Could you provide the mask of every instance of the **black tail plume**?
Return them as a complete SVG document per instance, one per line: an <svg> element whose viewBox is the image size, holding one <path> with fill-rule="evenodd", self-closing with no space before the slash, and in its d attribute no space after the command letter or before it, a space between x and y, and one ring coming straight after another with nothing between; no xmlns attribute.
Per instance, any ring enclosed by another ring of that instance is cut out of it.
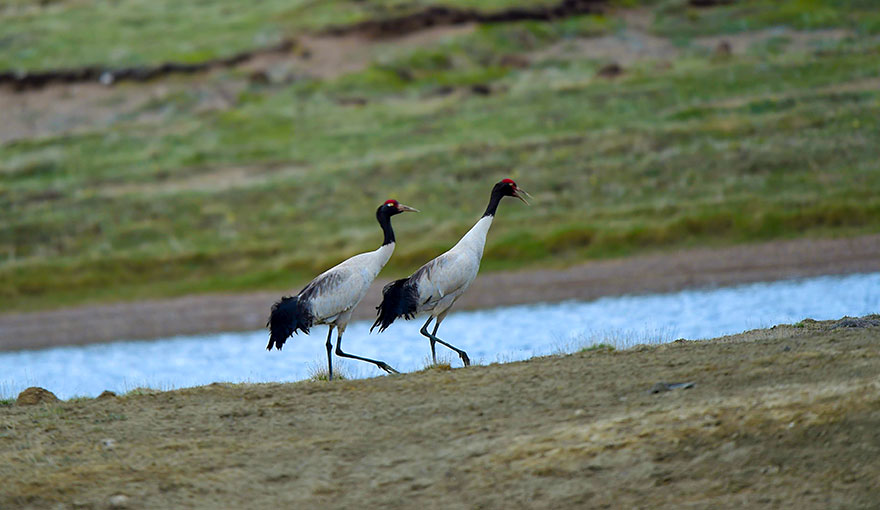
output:
<svg viewBox="0 0 880 510"><path fill-rule="evenodd" d="M308 335L312 320L311 314L307 306L299 302L298 297L283 297L272 306L270 316L266 325L270 330L270 338L266 350L270 350L274 347L280 350L288 337L300 330Z"/></svg>
<svg viewBox="0 0 880 510"><path fill-rule="evenodd" d="M406 319L410 319L414 317L417 311L418 299L418 291L408 278L392 281L383 288L383 299L381 303L377 308L378 312L378 316L371 328L370 332L378 326L380 333L393 323L395 319L402 316Z"/></svg>

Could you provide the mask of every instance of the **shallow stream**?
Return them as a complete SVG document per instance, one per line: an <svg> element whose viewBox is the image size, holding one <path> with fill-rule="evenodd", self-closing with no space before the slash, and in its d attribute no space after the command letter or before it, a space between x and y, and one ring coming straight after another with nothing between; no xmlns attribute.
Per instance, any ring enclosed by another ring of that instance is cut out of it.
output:
<svg viewBox="0 0 880 510"><path fill-rule="evenodd" d="M453 311L442 324L437 336L467 351L474 363L487 364L561 352L571 352L598 342L622 348L641 343L669 342L679 338L706 339L808 318L820 320L880 313L880 272L784 281L650 295L611 297L591 301L525 305L477 311ZM96 396L106 389L121 393L140 387L171 389L217 382L249 382L292 381L304 379L327 364L324 346L327 328L319 325L309 335L290 338L282 351L266 352L267 332L263 331L178 337L148 341L121 341L113 343L0 353L0 398L12 398L29 385L45 387L64 400L74 396ZM430 355L428 341L417 332L425 319L396 322L382 334L368 334L370 322L350 323L343 340L344 351L383 360L403 372L424 368ZM350 377L366 377L385 374L372 365L355 361L344 361L341 368ZM460 367L457 356L438 345L438 354ZM334 367L341 365L335 357Z"/></svg>

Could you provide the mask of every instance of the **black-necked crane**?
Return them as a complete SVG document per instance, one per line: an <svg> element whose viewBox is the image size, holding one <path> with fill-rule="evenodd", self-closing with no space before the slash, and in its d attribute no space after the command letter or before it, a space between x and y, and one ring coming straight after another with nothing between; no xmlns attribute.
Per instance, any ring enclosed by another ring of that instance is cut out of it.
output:
<svg viewBox="0 0 880 510"><path fill-rule="evenodd" d="M389 373L399 373L385 362L354 355L343 352L341 346L342 337L354 309L364 297L370 285L391 257L395 246L395 238L391 223L391 216L407 211L418 212L418 210L391 199L382 204L376 211L376 217L384 233L383 244L376 250L356 255L331 268L314 279L295 296L283 297L273 305L267 325L271 333L267 350L276 349L281 350L287 338L298 331L308 334L311 327L324 324L329 326L326 344L328 368L328 379L332 381L332 333L335 327L338 332L335 352L337 356L355 359L375 364L379 368Z"/></svg>
<svg viewBox="0 0 880 510"><path fill-rule="evenodd" d="M383 290L383 299L378 308L378 316L370 331L378 326L381 333L399 317L410 319L426 313L430 315L420 330L421 334L429 339L433 363L437 364L434 344L439 343L456 352L467 367L470 363L467 353L442 340L436 336L439 327L454 303L467 289L477 276L488 232L502 198L509 195L529 204L522 195L529 196L527 192L519 188L512 179L504 179L493 187L488 205L483 215L453 248L424 265L409 277L391 282ZM436 320L432 333L427 330L432 320Z"/></svg>

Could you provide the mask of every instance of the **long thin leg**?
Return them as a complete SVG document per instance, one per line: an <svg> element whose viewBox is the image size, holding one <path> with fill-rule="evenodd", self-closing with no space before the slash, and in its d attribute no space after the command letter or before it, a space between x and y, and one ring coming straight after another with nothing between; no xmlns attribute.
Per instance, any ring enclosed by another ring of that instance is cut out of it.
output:
<svg viewBox="0 0 880 510"><path fill-rule="evenodd" d="M420 331L425 336L429 337L430 346L432 357L432 361L435 366L437 363L435 349L435 338L428 334L427 333L427 327L434 318L433 316L430 316ZM435 330L436 333L436 327Z"/></svg>
<svg viewBox="0 0 880 510"><path fill-rule="evenodd" d="M339 329L336 347L336 354L341 357L350 358L359 360L375 364L379 368L389 373L399 374L399 372L384 362L379 360L375 360L346 353L341 350L341 345L343 329Z"/></svg>
<svg viewBox="0 0 880 510"><path fill-rule="evenodd" d="M332 348L331 337L334 326L330 325L328 330L328 334L325 346L327 351L328 373L328 381L332 381L332 353L331 355Z"/></svg>
<svg viewBox="0 0 880 510"><path fill-rule="evenodd" d="M464 364L464 366L470 366L470 361L466 352L440 339L436 335L436 333L442 320L442 316L437 318L433 332L432 334L428 332L427 327L430 322L431 318L426 322L420 330L421 334L429 338L431 342L432 354L434 363L436 364L436 356L434 356L434 342L439 343L458 353Z"/></svg>

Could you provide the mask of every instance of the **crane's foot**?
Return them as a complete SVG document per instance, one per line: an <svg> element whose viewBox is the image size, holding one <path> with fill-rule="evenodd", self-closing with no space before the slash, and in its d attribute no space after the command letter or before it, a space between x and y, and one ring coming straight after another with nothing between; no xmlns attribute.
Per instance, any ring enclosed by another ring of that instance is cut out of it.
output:
<svg viewBox="0 0 880 510"><path fill-rule="evenodd" d="M380 362L376 364L379 368L385 371L390 374L398 374L401 373L386 363L382 362Z"/></svg>

